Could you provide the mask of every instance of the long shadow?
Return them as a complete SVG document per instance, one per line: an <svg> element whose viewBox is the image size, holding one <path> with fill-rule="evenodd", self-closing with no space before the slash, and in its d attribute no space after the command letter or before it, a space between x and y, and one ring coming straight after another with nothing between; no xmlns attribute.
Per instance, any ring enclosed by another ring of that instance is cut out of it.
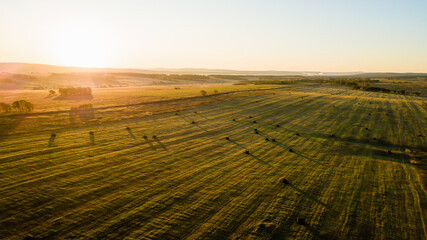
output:
<svg viewBox="0 0 427 240"><path fill-rule="evenodd" d="M0 114L0 142L3 141L10 136L9 133L11 132L20 125L20 124L25 118L25 117L17 115L13 116L14 117L2 116Z"/></svg>
<svg viewBox="0 0 427 240"><path fill-rule="evenodd" d="M210 119L207 117L206 117L204 113L196 113L202 117L207 120L212 120Z"/></svg>
<svg viewBox="0 0 427 240"><path fill-rule="evenodd" d="M179 116L185 121L188 123L192 124L196 126L204 131L209 132L208 130L202 127L191 118L187 116L184 115L184 114L180 114L177 116Z"/></svg>
<svg viewBox="0 0 427 240"><path fill-rule="evenodd" d="M333 240L338 239L329 235L328 236L322 235L320 234L319 230L318 230L315 228L307 224L308 225L304 225L304 227L312 233L314 238L312 239L329 240Z"/></svg>
<svg viewBox="0 0 427 240"><path fill-rule="evenodd" d="M128 132L130 136L134 139L136 139L136 138L131 129L127 129Z"/></svg>
<svg viewBox="0 0 427 240"><path fill-rule="evenodd" d="M302 191L302 190L291 183L290 182L287 186L291 187L293 189L301 194L302 194L303 197L315 202L325 207L329 210L329 209L326 203L324 203L319 200L313 195L307 192Z"/></svg>
<svg viewBox="0 0 427 240"><path fill-rule="evenodd" d="M293 148L292 151L292 153L296 153L295 154L310 161L312 161L318 164L322 164L317 160L312 158L298 151L295 151ZM271 141L271 142L288 150L289 150L292 148L290 146L284 144L279 142L276 140L275 142ZM268 137L270 139L275 139L275 138L270 136L270 135L263 133L262 133L258 131L258 135L259 135L264 138Z"/></svg>
<svg viewBox="0 0 427 240"><path fill-rule="evenodd" d="M151 143L153 142L149 140L147 136L148 135L144 135L144 137L143 137L145 141L149 146L150 144L150 147L154 150L156 150L155 146Z"/></svg>
<svg viewBox="0 0 427 240"><path fill-rule="evenodd" d="M310 157L306 155L301 153L298 151L293 150L293 154L294 153L297 155L310 161L312 161L318 164L323 164L317 160Z"/></svg>
<svg viewBox="0 0 427 240"><path fill-rule="evenodd" d="M267 162L266 162L262 160L258 157L254 155L251 153L250 153L246 155L250 156L256 160L264 164L270 166L268 167L273 167L272 165ZM242 149L246 150L247 148L243 145L236 142L230 139L231 140L227 140L229 141Z"/></svg>
<svg viewBox="0 0 427 240"><path fill-rule="evenodd" d="M165 150L168 151L167 147L157 138L153 139Z"/></svg>

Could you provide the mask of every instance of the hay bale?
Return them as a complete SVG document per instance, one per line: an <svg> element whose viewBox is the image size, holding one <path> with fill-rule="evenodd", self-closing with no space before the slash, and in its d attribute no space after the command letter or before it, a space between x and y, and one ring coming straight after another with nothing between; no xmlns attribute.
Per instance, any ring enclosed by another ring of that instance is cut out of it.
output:
<svg viewBox="0 0 427 240"><path fill-rule="evenodd" d="M266 141L269 141L269 138L265 138Z"/></svg>
<svg viewBox="0 0 427 240"><path fill-rule="evenodd" d="M423 137L420 133L418 136L419 137Z"/></svg>
<svg viewBox="0 0 427 240"><path fill-rule="evenodd" d="M293 152L293 150L291 149L289 149L289 152Z"/></svg>
<svg viewBox="0 0 427 240"><path fill-rule="evenodd" d="M281 126L278 124L275 126L278 128Z"/></svg>
<svg viewBox="0 0 427 240"><path fill-rule="evenodd" d="M236 121L236 119L232 119L232 121Z"/></svg>
<svg viewBox="0 0 427 240"><path fill-rule="evenodd" d="M392 154L391 150L388 150L388 153L391 154Z"/></svg>
<svg viewBox="0 0 427 240"><path fill-rule="evenodd" d="M197 122L193 121L192 120L191 124L195 124Z"/></svg>
<svg viewBox="0 0 427 240"><path fill-rule="evenodd" d="M276 142L276 140L274 139L272 139L272 142Z"/></svg>
<svg viewBox="0 0 427 240"><path fill-rule="evenodd" d="M54 143L55 137L56 139L56 135L57 134L53 133L51 134L51 138L50 138L48 143L48 147L52 147Z"/></svg>
<svg viewBox="0 0 427 240"><path fill-rule="evenodd" d="M333 138L337 137L333 134L330 136Z"/></svg>
<svg viewBox="0 0 427 240"><path fill-rule="evenodd" d="M369 130L366 126L365 130Z"/></svg>
<svg viewBox="0 0 427 240"><path fill-rule="evenodd" d="M94 145L95 144L94 133L95 132L91 131L89 132L91 145Z"/></svg>
<svg viewBox="0 0 427 240"><path fill-rule="evenodd" d="M126 127L126 130L130 131L130 127Z"/></svg>
<svg viewBox="0 0 427 240"><path fill-rule="evenodd" d="M374 137L373 140L377 140L378 139Z"/></svg>
<svg viewBox="0 0 427 240"><path fill-rule="evenodd" d="M306 219L301 218L297 218L297 223L301 225L306 225L307 224L305 220Z"/></svg>
<svg viewBox="0 0 427 240"><path fill-rule="evenodd" d="M197 111L193 112L197 114L198 112Z"/></svg>
<svg viewBox="0 0 427 240"><path fill-rule="evenodd" d="M243 152L246 154L250 154L251 153L247 150Z"/></svg>
<svg viewBox="0 0 427 240"><path fill-rule="evenodd" d="M177 113L175 113L175 115L180 115Z"/></svg>
<svg viewBox="0 0 427 240"><path fill-rule="evenodd" d="M230 138L229 137L225 137L226 140L230 140Z"/></svg>
<svg viewBox="0 0 427 240"><path fill-rule="evenodd" d="M157 136L155 135L152 136L153 139L157 139Z"/></svg>
<svg viewBox="0 0 427 240"><path fill-rule="evenodd" d="M296 136L300 136L300 134L298 133L296 133Z"/></svg>
<svg viewBox="0 0 427 240"><path fill-rule="evenodd" d="M252 118L252 116L249 116L249 118Z"/></svg>
<svg viewBox="0 0 427 240"><path fill-rule="evenodd" d="M257 123L257 121L253 121L253 123Z"/></svg>
<svg viewBox="0 0 427 240"><path fill-rule="evenodd" d="M285 184L289 184L289 181L285 178L283 178L281 182Z"/></svg>
<svg viewBox="0 0 427 240"><path fill-rule="evenodd" d="M149 138L145 135L142 137L145 139Z"/></svg>

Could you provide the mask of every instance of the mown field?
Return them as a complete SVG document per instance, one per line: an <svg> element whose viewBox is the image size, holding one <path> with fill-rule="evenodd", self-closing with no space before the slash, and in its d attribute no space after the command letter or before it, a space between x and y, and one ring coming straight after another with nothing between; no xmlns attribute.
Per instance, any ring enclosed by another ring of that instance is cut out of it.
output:
<svg viewBox="0 0 427 240"><path fill-rule="evenodd" d="M134 106L137 113L150 109L164 109L151 115L114 116L132 114L128 111L96 111L105 121L96 121L86 124L70 125L62 115L49 115L49 131L42 127L25 127L36 115L14 123L13 129L0 136L0 239L21 239L29 235L42 239L309 239L427 239L427 198L423 168L427 149L427 111L425 98L419 97L348 90L350 88L316 84L302 85L297 84L274 90L262 90L220 97L193 98L188 100L173 100L153 105ZM52 132L57 134L52 148L47 146ZM94 131L95 145L90 144L89 131ZM305 218L306 225L297 224L297 218ZM284 177L290 184L281 183ZM52 120L57 116L58 125Z"/></svg>

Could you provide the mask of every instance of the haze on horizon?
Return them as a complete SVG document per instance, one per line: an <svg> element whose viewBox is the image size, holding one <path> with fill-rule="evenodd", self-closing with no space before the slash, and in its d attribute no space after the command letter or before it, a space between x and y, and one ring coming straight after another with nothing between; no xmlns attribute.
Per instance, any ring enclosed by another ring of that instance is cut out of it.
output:
<svg viewBox="0 0 427 240"><path fill-rule="evenodd" d="M53 0L38 1L32 0L21 0L7 1L1 0L0 5L0 62L23 62L86 67L143 68L204 68L250 70L318 71L412 72L427 72L427 1L388 1L384 0L340 1L336 0L320 1L272 1L203 1L191 0L175 1L169 0L135 1L129 0L115 1L79 0L75 1Z"/></svg>

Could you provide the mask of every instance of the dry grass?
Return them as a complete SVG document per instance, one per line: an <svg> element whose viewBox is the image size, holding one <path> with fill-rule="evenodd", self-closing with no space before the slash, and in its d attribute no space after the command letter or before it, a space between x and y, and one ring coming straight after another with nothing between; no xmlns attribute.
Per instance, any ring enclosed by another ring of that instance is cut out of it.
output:
<svg viewBox="0 0 427 240"><path fill-rule="evenodd" d="M26 118L12 124L20 133L3 135L0 139L0 234L3 238L20 239L30 234L43 238L102 239L223 239L230 238L253 239L310 239L314 238L335 239L426 239L427 195L422 187L423 183L410 160L413 149L425 149L426 141L427 129L427 111L422 98L356 91L320 86L301 87L289 94L289 90L261 91L205 100L179 100L151 106L141 105L142 109L153 112L151 116L123 118L130 110L106 109L95 122L72 127L54 123L60 116L47 116L56 135L54 147L47 147L50 134L45 127L31 128ZM96 144L91 147L88 134L92 130L96 135ZM130 128L135 138L130 138L126 127ZM254 134L254 118L259 134ZM298 224L298 218L304 219L304 224ZM41 121L39 115L34 121Z"/></svg>

